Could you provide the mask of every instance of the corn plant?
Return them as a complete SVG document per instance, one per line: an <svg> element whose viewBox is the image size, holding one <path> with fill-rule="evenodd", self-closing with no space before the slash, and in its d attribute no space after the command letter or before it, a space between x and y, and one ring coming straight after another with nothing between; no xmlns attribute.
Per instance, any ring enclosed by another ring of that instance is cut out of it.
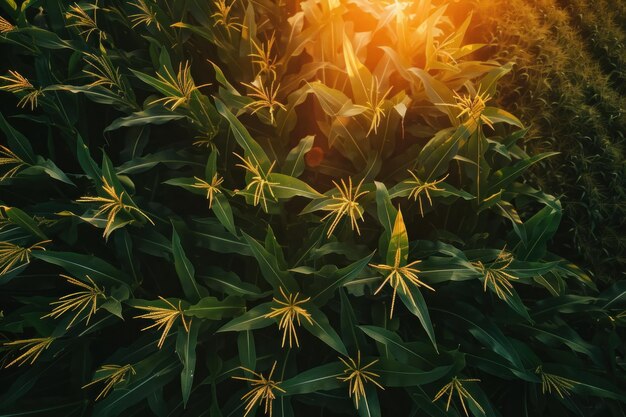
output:
<svg viewBox="0 0 626 417"><path fill-rule="evenodd" d="M2 79L0 187L1 382L0 402L7 412L29 414L272 416L341 415L380 416L399 412L409 415L620 415L624 403L622 345L625 305L621 283L600 291L584 269L549 250L562 218L562 203L524 175L555 155L553 151L529 154L523 142L528 130L520 119L500 106L498 86L513 67L478 58L484 45L465 41L474 24L465 4L437 1L410 2L319 0L279 2L151 0L66 3L52 0L17 5L3 1L0 39L10 65Z"/></svg>
<svg viewBox="0 0 626 417"><path fill-rule="evenodd" d="M493 44L492 56L500 60L516 59L516 65L510 77L503 81L501 103L533 126L528 135L528 147L536 152L551 150L561 151L560 155L542 162L551 175L534 174L546 191L563 196L564 223L556 238L555 248L563 253L574 252L585 263L598 281L609 284L623 277L623 253L626 242L623 237L624 181L622 165L624 146L623 132L626 121L622 109L625 103L623 87L623 65L619 63L623 56L623 34L617 29L623 20L623 5L619 2L598 1L593 7L583 2L542 0L530 2L483 2L478 9L482 31ZM571 123L559 123L565 119Z"/></svg>

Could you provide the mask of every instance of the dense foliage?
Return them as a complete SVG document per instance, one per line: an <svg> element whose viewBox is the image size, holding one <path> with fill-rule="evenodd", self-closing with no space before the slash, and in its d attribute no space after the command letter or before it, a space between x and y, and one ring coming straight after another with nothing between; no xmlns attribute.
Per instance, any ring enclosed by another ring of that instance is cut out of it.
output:
<svg viewBox="0 0 626 417"><path fill-rule="evenodd" d="M507 77L512 65L476 58L484 45L465 42L473 20L467 4L441 1L396 2L356 0L252 1L143 0L66 3L53 0L1 1L0 44L2 48L0 182L1 385L2 415L190 416L297 415L412 415L449 416L623 415L625 288L622 281L600 291L582 268L548 250L562 217L561 203L523 175L556 155L550 149L529 156L523 142L528 131L519 119L499 106L497 84Z"/></svg>
<svg viewBox="0 0 626 417"><path fill-rule="evenodd" d="M586 265L596 281L605 284L624 278L626 243L626 173L624 169L626 118L626 2L602 0L592 2L571 0L563 1L547 0L515 1L479 2L480 39L491 42L487 55L516 63L510 77L503 81L501 103L532 127L527 137L529 147L536 152L548 150L560 151L559 155L543 161L535 176L545 190L560 197L564 211L563 223L555 239L554 250Z"/></svg>

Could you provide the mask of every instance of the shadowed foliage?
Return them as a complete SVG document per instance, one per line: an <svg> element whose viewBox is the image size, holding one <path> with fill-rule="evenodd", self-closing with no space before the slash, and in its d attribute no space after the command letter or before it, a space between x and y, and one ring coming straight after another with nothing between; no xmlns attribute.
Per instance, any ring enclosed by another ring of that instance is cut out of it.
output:
<svg viewBox="0 0 626 417"><path fill-rule="evenodd" d="M187 0L5 1L0 1L0 371L2 415L92 416L390 416L623 416L625 404L624 339L626 289L618 274L603 273L622 261L610 242L620 245L621 141L619 136L623 53L601 50L622 33L624 7L600 3L613 23L597 26L591 19L600 15L584 2L512 2L500 12L497 2L350 0ZM517 23L514 9L527 19ZM589 243L601 232L601 244Z"/></svg>

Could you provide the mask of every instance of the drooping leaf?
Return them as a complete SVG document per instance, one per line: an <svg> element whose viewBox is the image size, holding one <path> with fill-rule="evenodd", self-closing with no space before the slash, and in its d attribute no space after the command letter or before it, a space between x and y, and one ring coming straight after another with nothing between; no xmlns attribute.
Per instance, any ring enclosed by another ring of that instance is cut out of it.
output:
<svg viewBox="0 0 626 417"><path fill-rule="evenodd" d="M5 207L4 211L9 220L13 223L19 226L30 234L34 236L44 240L48 240L48 238L45 234L39 227L36 221L31 217L23 211L16 207Z"/></svg>
<svg viewBox="0 0 626 417"><path fill-rule="evenodd" d="M62 252L47 250L34 252L30 255L42 261L59 266L69 273L72 276L80 280L85 280L87 276L91 277L96 283L100 283L106 285L122 285L127 286L132 283L132 279L128 275L101 259L91 255L86 255L73 252Z"/></svg>
<svg viewBox="0 0 626 417"><path fill-rule="evenodd" d="M110 132L125 127L144 126L142 125L153 124L158 125L166 123L170 121L184 119L186 116L182 114L178 114L159 106L155 106L149 108L115 120L105 128L103 132Z"/></svg>
<svg viewBox="0 0 626 417"><path fill-rule="evenodd" d="M20 158L29 164L35 164L35 154L29 140L22 134L11 126L1 113L0 116L0 128L6 137L10 149Z"/></svg>
<svg viewBox="0 0 626 417"><path fill-rule="evenodd" d="M27 173L27 171L43 171L47 175L52 178L70 185L74 186L75 185L69 178L54 162L49 159L45 159L40 156L36 156L36 165L29 167L22 171L23 175Z"/></svg>
<svg viewBox="0 0 626 417"><path fill-rule="evenodd" d="M304 158L305 154L310 151L313 145L315 137L312 134L301 139L296 147L291 150L286 157L285 161L282 168L283 173L292 177L298 178L303 172L305 167Z"/></svg>
<svg viewBox="0 0 626 417"><path fill-rule="evenodd" d="M488 188L486 192L488 194L496 192L502 189L506 189L509 185L523 174L529 167L543 159L559 154L555 152L547 152L536 155L528 159L521 160L514 165L505 167L493 173L488 183Z"/></svg>
<svg viewBox="0 0 626 417"><path fill-rule="evenodd" d="M147 154L138 158L127 161L118 167L116 171L118 175L130 175L142 173L151 169L152 169L161 163L169 167L175 168L183 166L203 166L200 163L195 161L192 154L185 151L179 151L165 150L163 151Z"/></svg>
<svg viewBox="0 0 626 417"><path fill-rule="evenodd" d="M454 96L452 90L444 83L431 76L429 73L419 68L412 68L408 71L420 80L426 91L429 100L448 116L450 123L455 127L459 125L459 121L457 118L458 110L445 104L454 104L455 102Z"/></svg>
<svg viewBox="0 0 626 417"><path fill-rule="evenodd" d="M277 183L271 187L277 199L289 199L296 196L299 196L311 199L316 199L322 197L323 195L304 182L294 177L288 175L276 173L271 173L268 177L268 181Z"/></svg>
<svg viewBox="0 0 626 417"><path fill-rule="evenodd" d="M307 320L302 321L303 326L310 332L329 346L341 354L347 357L347 351L340 337L330 324L326 315L320 310L312 305L308 305L307 310L310 314L311 323Z"/></svg>

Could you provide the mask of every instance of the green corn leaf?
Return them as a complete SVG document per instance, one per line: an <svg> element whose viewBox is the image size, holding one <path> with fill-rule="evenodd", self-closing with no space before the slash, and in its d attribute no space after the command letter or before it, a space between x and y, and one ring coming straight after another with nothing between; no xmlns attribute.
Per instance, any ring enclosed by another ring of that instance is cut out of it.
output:
<svg viewBox="0 0 626 417"><path fill-rule="evenodd" d="M311 298L316 305L320 306L324 304L333 297L336 290L349 282L360 274L370 261L374 254L373 252L371 254L353 263L346 267L336 271L327 279L320 280L314 284L313 296Z"/></svg>
<svg viewBox="0 0 626 417"><path fill-rule="evenodd" d="M510 289L512 295L507 295L504 300L511 309L517 314L523 318L530 323L534 323L529 314L528 309L524 304L515 288Z"/></svg>
<svg viewBox="0 0 626 417"><path fill-rule="evenodd" d="M385 231L387 236L387 242L392 233L395 219L398 211L392 205L389 193L385 185L380 182L375 182L376 192L376 199L378 219Z"/></svg>
<svg viewBox="0 0 626 417"><path fill-rule="evenodd" d="M276 258L279 268L284 270L288 269L287 263L284 254L284 249L279 243L277 239L271 226L267 227L267 231L264 243L265 248L270 254Z"/></svg>
<svg viewBox="0 0 626 417"><path fill-rule="evenodd" d="M298 119L298 115L296 111L300 105L304 103L308 96L313 90L306 84L290 93L287 98L286 109L287 110L279 112L276 116L276 122L278 137L283 138L287 138L292 131L296 126ZM299 78L294 82L299 85L303 78ZM285 91L290 91L289 86L284 86ZM282 169L284 173L288 173L286 169ZM298 175L292 175L297 177Z"/></svg>
<svg viewBox="0 0 626 417"><path fill-rule="evenodd" d="M447 316L462 324L461 331L467 331L486 347L492 350L501 356L517 369L522 370L524 367L517 352L507 337L503 334L501 330L485 317L477 310L463 303L457 303L454 310L436 308L432 310Z"/></svg>
<svg viewBox="0 0 626 417"><path fill-rule="evenodd" d="M197 228L192 229L192 234L197 246L204 247L218 253L234 253L248 256L252 256L252 252L250 247L245 241L229 232L218 222L213 222L214 219L207 221L196 219Z"/></svg>
<svg viewBox="0 0 626 417"><path fill-rule="evenodd" d="M46 87L45 91L56 91L67 92L75 94L82 94L95 103L123 108L124 109L135 109L126 100L122 99L119 94L101 86L92 87L86 86L64 85L54 85Z"/></svg>
<svg viewBox="0 0 626 417"><path fill-rule="evenodd" d="M183 328L179 328L176 341L176 352L183 367L181 374L181 388L184 407L186 408L191 393L196 365L196 348L199 330L200 326L192 321L189 323L189 332L185 332Z"/></svg>
<svg viewBox="0 0 626 417"><path fill-rule="evenodd" d="M431 181L443 175L448 169L449 164L457 154L458 150L465 140L469 138L471 132L465 125L461 125L455 129L451 128L443 129L436 134L424 147L421 151L417 159L418 168L418 176L425 181Z"/></svg>
<svg viewBox="0 0 626 417"><path fill-rule="evenodd" d="M271 254L253 238L243 232L243 236L247 243L253 255L257 260L263 276L270 285L276 290L282 288L290 292L294 293L298 291L298 285L288 272L280 269L277 258Z"/></svg>
<svg viewBox="0 0 626 417"><path fill-rule="evenodd" d="M268 177L268 181L277 183L271 186L271 188L277 199L289 199L296 196L299 196L311 199L318 199L324 195L315 190L309 185L303 181L288 175L276 173L271 173Z"/></svg>
<svg viewBox="0 0 626 417"><path fill-rule="evenodd" d="M169 110L159 106L155 106L149 108L115 120L105 128L103 132L110 132L125 127L130 128L128 127L142 126L150 124L159 125L175 120L179 120L184 118L187 116L181 114L175 113Z"/></svg>
<svg viewBox="0 0 626 417"><path fill-rule="evenodd" d="M370 325L361 325L357 327L366 335L381 344L385 348L382 352L386 358L394 358L400 362L408 363L415 362L422 364L428 364L431 362L422 355L414 350L408 347L398 334L387 329L381 327Z"/></svg>
<svg viewBox="0 0 626 417"><path fill-rule="evenodd" d="M408 296L402 292L397 293L408 310L417 317L432 343L435 350L438 350L433 327L428 308L419 288L409 284L410 291L413 301Z"/></svg>
<svg viewBox="0 0 626 417"><path fill-rule="evenodd" d="M185 309L183 314L190 316L211 320L220 320L224 317L230 317L235 316L245 310L245 305L241 298L231 296L221 301L214 297L204 297L197 303Z"/></svg>
<svg viewBox="0 0 626 417"><path fill-rule="evenodd" d="M204 296L208 295L208 292L195 281L195 269L193 265L186 255L181 243L180 239L175 227L174 225L172 235L172 251L174 258L174 265L186 298L192 302L197 302Z"/></svg>
<svg viewBox="0 0 626 417"><path fill-rule="evenodd" d="M490 166L485 159L485 155L488 147L487 139L481 129L477 129L468 139L463 152L464 155L471 163L464 166L467 177L472 179L474 192L478 204L481 204L485 198L490 194L485 195L485 191L486 178L489 174L490 170Z"/></svg>
<svg viewBox="0 0 626 417"><path fill-rule="evenodd" d="M500 108L492 107L487 106L483 111L482 115L489 119L493 124L502 123L506 123L517 127L523 129L524 127L521 121L516 117L510 113Z"/></svg>
<svg viewBox="0 0 626 417"><path fill-rule="evenodd" d="M122 309L122 305L121 303L129 299L130 294L128 286L121 286L117 287L114 287L107 296L105 302L99 306L104 309L110 313L123 320Z"/></svg>
<svg viewBox="0 0 626 417"><path fill-rule="evenodd" d="M538 301L532 308L530 312L531 316L536 320L542 319L546 319L554 315L561 314L588 313L594 311L602 311L599 307L594 306L593 303L597 300L595 297L574 295L574 294L569 295L569 294Z"/></svg>
<svg viewBox="0 0 626 417"><path fill-rule="evenodd" d="M380 404L377 393L377 388L370 384L365 384L365 395L361 396L359 400L358 407L358 415L361 417L381 417L381 413Z"/></svg>
<svg viewBox="0 0 626 417"><path fill-rule="evenodd" d="M358 322L354 310L344 289L339 289L340 300L341 304L340 315L340 324L341 336L344 343L349 351L355 351L362 350L365 345L365 340L362 334L358 330Z"/></svg>
<svg viewBox="0 0 626 417"><path fill-rule="evenodd" d="M267 327L274 323L274 319L264 317L271 312L271 307L272 303L265 303L257 306L230 321L220 328L217 332L238 331L236 332L253 330Z"/></svg>
<svg viewBox="0 0 626 417"><path fill-rule="evenodd" d="M523 224L527 240L527 244L522 244L516 252L519 259L531 261L540 260L547 250L547 243L553 237L557 230L561 219L562 214L561 210L555 210L550 207L544 207Z"/></svg>
<svg viewBox="0 0 626 417"><path fill-rule="evenodd" d="M16 225L19 226L33 236L37 237L43 240L48 240L48 238L44 232L40 229L36 221L30 216L23 211L16 207L5 207L4 212L10 221Z"/></svg>
<svg viewBox="0 0 626 417"><path fill-rule="evenodd" d="M231 206L226 196L221 193L214 194L212 209L217 218L227 231L236 236L237 236L237 232L235 227L235 223Z"/></svg>
<svg viewBox="0 0 626 417"><path fill-rule="evenodd" d="M488 350L482 350L472 354L465 354L468 365L472 367L476 367L480 370L503 379L514 380L518 378L528 382L535 383L541 382L539 378L534 372L534 370L519 370L513 367L500 356Z"/></svg>
<svg viewBox="0 0 626 417"><path fill-rule="evenodd" d="M117 269L110 264L101 259L91 255L87 255L71 252L59 252L47 250L33 252L31 256L42 261L59 266L64 269L72 276L80 280L86 281L85 276L90 276L95 282L105 286L114 285L120 285L127 286L132 283L132 278L123 272Z"/></svg>
<svg viewBox="0 0 626 417"><path fill-rule="evenodd" d="M136 258L134 260L133 249L133 242L130 233L125 229L114 235L115 248L116 250L118 259L122 262L125 270L129 271L136 282L140 281L138 274Z"/></svg>
<svg viewBox="0 0 626 417"><path fill-rule="evenodd" d="M125 184L130 185L131 191L134 187L134 184L129 180L126 181L126 178L118 176L112 163L109 157L103 151L102 174L103 178L111 185L113 186L117 193L117 194L121 196L123 192L123 198L125 204L130 204L131 206L138 207L134 201L130 193L126 191L126 187L122 184L122 180L125 180ZM139 216L142 222L146 219L142 217L144 216ZM132 212L131 216L135 217Z"/></svg>
<svg viewBox="0 0 626 417"><path fill-rule="evenodd" d="M209 61L211 65L215 71L216 76L216 80L224 87L225 87L228 92L233 95L239 95L238 91L236 89L227 79L220 66L213 62L209 60Z"/></svg>
<svg viewBox="0 0 626 417"><path fill-rule="evenodd" d="M380 384L386 387L410 387L427 384L438 380L448 374L453 370L454 364L437 367L431 370L425 370L414 367L401 362L385 359L381 359L371 368L373 372L380 375ZM364 360L366 364L370 360Z"/></svg>
<svg viewBox="0 0 626 417"><path fill-rule="evenodd" d="M75 186L75 185L61 169L52 161L44 158L38 155L36 158L36 165L28 168L21 172L25 174L26 172L31 170L42 171L47 175L52 178L70 185Z"/></svg>
<svg viewBox="0 0 626 417"><path fill-rule="evenodd" d="M549 323L538 324L531 326L520 324L520 326L528 332L528 336L535 338L547 344L553 343L566 345L573 351L587 356L597 363L600 363L601 352L597 347L586 341L573 329L569 326L565 324L561 325Z"/></svg>
<svg viewBox="0 0 626 417"><path fill-rule="evenodd" d="M276 404L274 409L273 409L276 413L276 417L295 417L294 411L292 406L290 397L282 395L276 399Z"/></svg>
<svg viewBox="0 0 626 417"><path fill-rule="evenodd" d="M532 165L544 159L557 155L559 152L546 152L518 162L514 165L505 167L493 173L488 181L486 193L489 195L503 189L505 189L516 180Z"/></svg>
<svg viewBox="0 0 626 417"><path fill-rule="evenodd" d="M133 366L138 375L123 389L114 390L102 401L94 408L93 415L97 417L106 417L119 415L129 408L146 398L152 393L170 382L176 375L176 371L180 369L180 363L174 358L156 354L149 357L138 364Z"/></svg>
<svg viewBox="0 0 626 417"><path fill-rule="evenodd" d="M7 138L8 146L16 155L28 164L35 164L36 160L35 154L29 141L25 136L11 126L0 112L0 128L6 137Z"/></svg>
<svg viewBox="0 0 626 417"><path fill-rule="evenodd" d="M464 281L474 279L478 277L478 273L471 266L469 262L458 258L442 257L436 257L434 256L422 261L419 265L420 272L419 276L430 285L430 284L448 281Z"/></svg>
<svg viewBox="0 0 626 417"><path fill-rule="evenodd" d="M165 96L172 96L176 97L179 93L167 83L166 83L159 79L144 73L131 69L131 72L140 80L146 84L152 87L160 93ZM173 72L170 65L168 69L171 73Z"/></svg>
<svg viewBox="0 0 626 417"><path fill-rule="evenodd" d="M347 351L340 337L330 324L326 315L316 307L311 304L307 304L306 309L310 314L312 323L305 319L302 321L302 325L312 334L321 340L335 350L345 356L347 356Z"/></svg>
<svg viewBox="0 0 626 417"><path fill-rule="evenodd" d="M58 35L53 32L34 26L29 26L18 29L20 33L28 35L30 37L32 44L36 45L42 48L55 50L58 49L79 49L78 43L61 39ZM27 1L23 3L23 7L29 2ZM24 10L24 7L21 9Z"/></svg>
<svg viewBox="0 0 626 417"><path fill-rule="evenodd" d="M155 167L160 163L172 168L179 168L184 166L200 167L204 165L195 161L192 154L186 151L178 151L167 150L144 155L144 156L127 161L118 167L117 172L120 175L129 175L142 173Z"/></svg>
<svg viewBox="0 0 626 417"><path fill-rule="evenodd" d="M241 280L238 275L231 271L227 271L218 267L209 267L196 276L200 279L210 288L227 294L241 297L247 299L257 299L268 295L272 292L261 293L261 290L255 285Z"/></svg>
<svg viewBox="0 0 626 417"><path fill-rule="evenodd" d="M285 161L282 168L283 173L292 177L297 178L303 173L305 166L304 156L313 147L315 136L310 135L301 139L296 147L290 150L286 157Z"/></svg>
<svg viewBox="0 0 626 417"><path fill-rule="evenodd" d="M264 172L268 171L271 165L269 158L263 149L252 137L248 131L229 109L220 100L216 99L215 102L218 112L226 119L237 142L242 149L243 147L245 158L250 158L254 166L260 167Z"/></svg>
<svg viewBox="0 0 626 417"><path fill-rule="evenodd" d="M89 149L82 139L80 135L77 135L76 145L77 147L76 152L78 161L84 173L93 181L97 184L102 184L102 172L99 165L95 161L91 156Z"/></svg>
<svg viewBox="0 0 626 417"><path fill-rule="evenodd" d="M285 395L290 395L305 394L322 391L327 391L337 389L346 384L338 379L344 375L343 371L345 367L341 362L336 361L300 372L294 377L282 382L280 386L286 391Z"/></svg>
<svg viewBox="0 0 626 417"><path fill-rule="evenodd" d="M150 254L150 255L167 259L171 259L171 241L163 235L157 232L153 229L140 229L139 231L133 234L134 241L138 250L144 253Z"/></svg>
<svg viewBox="0 0 626 417"><path fill-rule="evenodd" d="M198 26L189 24L182 22L177 22L172 25L172 27L181 28L187 29L201 37L221 47L226 48L228 45L221 43L215 35L213 30Z"/></svg>
<svg viewBox="0 0 626 417"><path fill-rule="evenodd" d="M237 344L238 350L241 366L245 367L249 369L256 369L256 350L255 346L254 335L252 331L243 331L238 334L237 340Z"/></svg>

